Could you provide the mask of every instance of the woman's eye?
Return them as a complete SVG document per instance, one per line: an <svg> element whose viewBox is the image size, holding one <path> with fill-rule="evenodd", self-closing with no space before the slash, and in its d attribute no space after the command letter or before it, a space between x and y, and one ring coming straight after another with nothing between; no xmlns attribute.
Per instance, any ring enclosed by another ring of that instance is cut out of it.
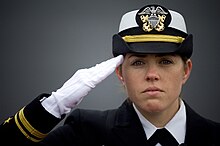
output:
<svg viewBox="0 0 220 146"><path fill-rule="evenodd" d="M139 66L144 64L144 62L142 61L136 61L132 62L132 65L135 66Z"/></svg>
<svg viewBox="0 0 220 146"><path fill-rule="evenodd" d="M173 62L171 60L165 59L163 60L162 61L161 59L160 64L169 65L167 64L172 64Z"/></svg>

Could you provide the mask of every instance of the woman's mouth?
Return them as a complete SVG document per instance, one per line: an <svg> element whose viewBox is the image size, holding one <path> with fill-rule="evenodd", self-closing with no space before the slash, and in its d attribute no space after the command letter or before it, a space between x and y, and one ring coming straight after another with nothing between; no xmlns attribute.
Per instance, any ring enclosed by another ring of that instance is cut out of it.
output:
<svg viewBox="0 0 220 146"><path fill-rule="evenodd" d="M149 87L146 89L141 93L146 93L152 96L158 94L162 92L164 92L164 91L157 87Z"/></svg>

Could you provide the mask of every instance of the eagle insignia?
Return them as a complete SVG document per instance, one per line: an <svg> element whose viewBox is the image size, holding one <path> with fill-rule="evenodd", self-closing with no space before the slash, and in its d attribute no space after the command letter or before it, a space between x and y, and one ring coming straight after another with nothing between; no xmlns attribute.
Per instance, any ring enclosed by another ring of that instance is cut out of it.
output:
<svg viewBox="0 0 220 146"><path fill-rule="evenodd" d="M165 22L168 15L169 18L170 16L169 11L165 8L160 7L162 6L157 6L151 5L153 6L147 6L139 10L139 11L136 16L137 23L142 26L142 28L145 32L149 32L153 30L153 29L159 32L164 30L166 26Z"/></svg>

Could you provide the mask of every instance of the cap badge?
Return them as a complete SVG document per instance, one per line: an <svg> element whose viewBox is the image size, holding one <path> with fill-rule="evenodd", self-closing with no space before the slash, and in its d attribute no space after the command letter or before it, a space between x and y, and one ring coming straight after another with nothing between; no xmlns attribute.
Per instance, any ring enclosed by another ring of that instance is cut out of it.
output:
<svg viewBox="0 0 220 146"><path fill-rule="evenodd" d="M136 20L140 27L141 25L142 27L142 29L147 32L149 32L153 30L154 29L159 32L164 30L166 25L165 22L168 15L170 17L169 11L165 8L163 8L160 6L150 5L152 6L147 6L139 10L139 11L136 16Z"/></svg>

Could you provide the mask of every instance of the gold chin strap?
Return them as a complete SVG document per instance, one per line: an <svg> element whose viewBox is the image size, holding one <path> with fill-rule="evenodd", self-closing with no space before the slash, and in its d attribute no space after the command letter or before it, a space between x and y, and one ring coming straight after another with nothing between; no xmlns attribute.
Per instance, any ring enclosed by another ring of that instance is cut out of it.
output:
<svg viewBox="0 0 220 146"><path fill-rule="evenodd" d="M129 43L134 42L165 42L178 43L182 43L185 39L185 38L178 36L165 35L157 34L145 34L143 35L130 35L122 37L125 42L131 42Z"/></svg>

